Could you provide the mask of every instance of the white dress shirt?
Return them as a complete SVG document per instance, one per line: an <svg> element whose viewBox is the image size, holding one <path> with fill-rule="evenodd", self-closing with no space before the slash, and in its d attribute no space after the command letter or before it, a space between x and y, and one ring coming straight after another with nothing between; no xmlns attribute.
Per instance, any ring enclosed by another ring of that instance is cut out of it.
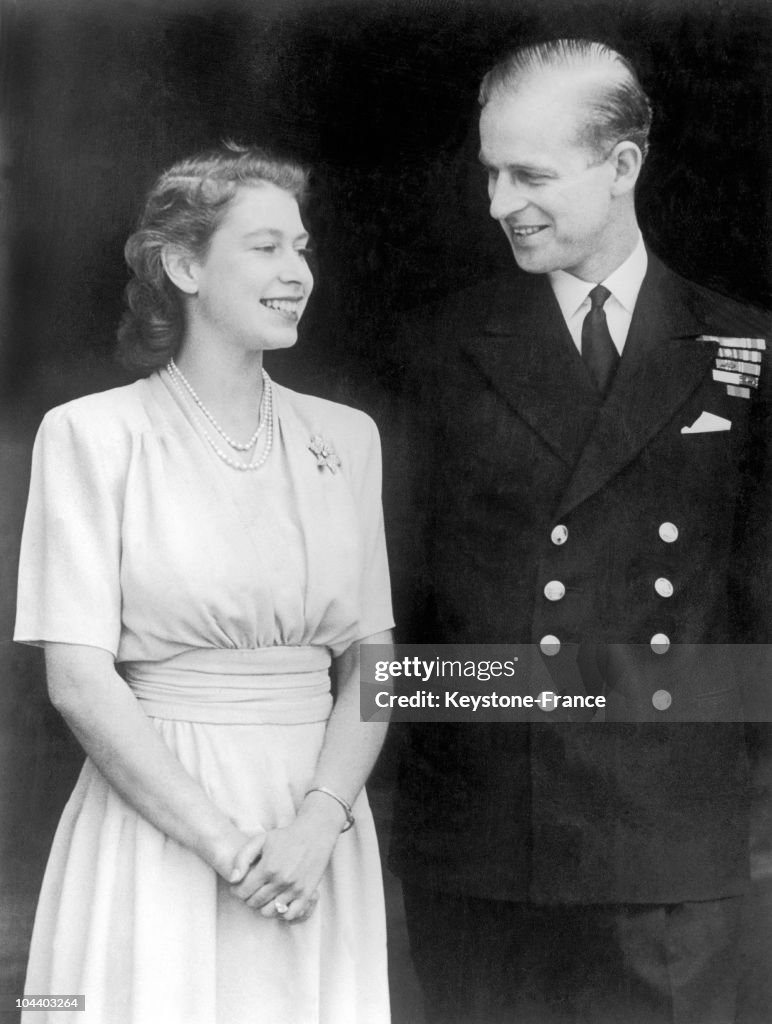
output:
<svg viewBox="0 0 772 1024"><path fill-rule="evenodd" d="M601 283L612 293L604 305L609 332L616 348L621 356L626 341L636 301L647 269L648 259L642 237L639 233L637 244L630 256ZM578 278L562 270L549 272L550 282L569 331L580 354L582 326L590 307L589 293L596 285Z"/></svg>

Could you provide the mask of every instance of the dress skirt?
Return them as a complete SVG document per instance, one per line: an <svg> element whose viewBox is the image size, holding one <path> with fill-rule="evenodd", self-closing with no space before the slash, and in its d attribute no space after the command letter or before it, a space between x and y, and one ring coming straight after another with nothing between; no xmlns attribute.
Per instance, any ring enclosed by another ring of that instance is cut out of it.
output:
<svg viewBox="0 0 772 1024"><path fill-rule="evenodd" d="M85 995L85 1012L27 1012L22 1024L385 1024L389 1020L382 880L375 828L364 790L354 806L356 827L341 835L321 884L318 906L307 921L292 925L247 908L197 855L167 837L137 814L87 760L58 827L39 901L25 989L28 994ZM313 778L331 702L324 649L275 649L192 651L161 664L126 666L126 677L165 742L213 800L247 833L289 825ZM276 673L277 661L290 660L289 672Z"/></svg>

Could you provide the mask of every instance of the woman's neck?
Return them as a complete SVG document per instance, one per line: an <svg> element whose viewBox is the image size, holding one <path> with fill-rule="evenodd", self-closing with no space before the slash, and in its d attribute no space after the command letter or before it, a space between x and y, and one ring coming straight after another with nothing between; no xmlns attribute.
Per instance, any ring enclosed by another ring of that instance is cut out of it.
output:
<svg viewBox="0 0 772 1024"><path fill-rule="evenodd" d="M256 427L263 391L262 370L262 350L228 349L197 344L191 339L185 339L175 357L175 364L194 390L197 396L226 432L237 439L249 436Z"/></svg>

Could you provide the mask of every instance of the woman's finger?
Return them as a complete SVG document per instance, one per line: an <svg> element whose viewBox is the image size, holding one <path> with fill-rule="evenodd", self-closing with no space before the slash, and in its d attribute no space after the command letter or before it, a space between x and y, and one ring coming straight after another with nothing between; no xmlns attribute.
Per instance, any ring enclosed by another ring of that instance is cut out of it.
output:
<svg viewBox="0 0 772 1024"><path fill-rule="evenodd" d="M282 889L275 886L267 888L255 894L253 899L247 901L249 905L258 910L264 917L284 916L292 904L303 896L299 888L285 885Z"/></svg>
<svg viewBox="0 0 772 1024"><path fill-rule="evenodd" d="M289 924L293 924L301 923L306 920L311 916L315 909L319 899L319 891L315 890L307 900L296 900L290 905L286 914L282 915L284 920Z"/></svg>
<svg viewBox="0 0 772 1024"><path fill-rule="evenodd" d="M249 838L236 855L230 877L231 884L237 884L243 882L250 868L260 855L266 836L265 832L259 832Z"/></svg>

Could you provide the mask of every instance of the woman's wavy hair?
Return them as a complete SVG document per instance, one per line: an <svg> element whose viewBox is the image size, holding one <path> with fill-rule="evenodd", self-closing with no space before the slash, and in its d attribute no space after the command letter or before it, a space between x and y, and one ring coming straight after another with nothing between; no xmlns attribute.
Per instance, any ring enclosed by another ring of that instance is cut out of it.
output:
<svg viewBox="0 0 772 1024"><path fill-rule="evenodd" d="M133 372L148 373L164 365L176 353L181 340L184 324L181 294L165 273L161 254L168 245L180 248L197 258L203 257L211 240L239 186L270 183L290 193L302 207L307 195L308 173L299 163L279 157L264 149L227 142L220 147L179 161L160 176L150 191L136 231L128 239L123 253L133 275L125 289L126 308L118 329L118 357L121 363Z"/></svg>

